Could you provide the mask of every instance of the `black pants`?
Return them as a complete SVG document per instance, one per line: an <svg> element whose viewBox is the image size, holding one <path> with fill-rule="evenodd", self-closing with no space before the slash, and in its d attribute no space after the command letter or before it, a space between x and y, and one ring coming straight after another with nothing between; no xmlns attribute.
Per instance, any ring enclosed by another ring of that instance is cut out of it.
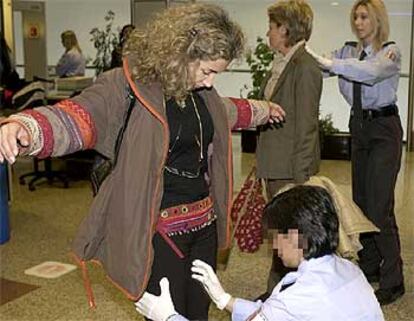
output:
<svg viewBox="0 0 414 321"><path fill-rule="evenodd" d="M154 258L151 275L146 291L156 295L160 295L159 280L165 276L169 279L171 295L176 311L190 320L207 320L209 307L211 300L199 282L191 278L191 269L192 261L196 259L200 259L212 266L215 270L217 255L217 234L215 221L214 223L198 231L170 237L182 252L186 256L181 260L177 255L160 235L156 233L153 238Z"/></svg>
<svg viewBox="0 0 414 321"><path fill-rule="evenodd" d="M401 162L402 144L402 128L399 116L390 116L361 120L351 117L350 128L352 136L352 179L353 199L366 215L381 231L377 233L369 233L361 236L361 242L364 248L359 252L360 260L360 266L366 275L379 273L380 279L380 288L389 288L403 283L402 261L400 253L400 241L394 213L394 191Z"/></svg>

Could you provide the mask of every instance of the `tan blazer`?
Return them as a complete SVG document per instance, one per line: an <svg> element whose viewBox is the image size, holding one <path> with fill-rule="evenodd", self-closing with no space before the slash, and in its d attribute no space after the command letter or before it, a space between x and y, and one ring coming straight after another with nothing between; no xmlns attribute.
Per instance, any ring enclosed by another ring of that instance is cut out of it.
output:
<svg viewBox="0 0 414 321"><path fill-rule="evenodd" d="M257 177L273 179L292 179L297 183L303 183L311 176L317 173L319 169L320 155L318 122L319 104L322 87L322 76L316 61L306 52L303 45L298 48L284 69L274 89L270 100L280 105L286 112L286 121L281 128L263 126L260 130L260 135L257 148ZM263 92L270 75L268 75L263 84L260 98L263 99Z"/></svg>

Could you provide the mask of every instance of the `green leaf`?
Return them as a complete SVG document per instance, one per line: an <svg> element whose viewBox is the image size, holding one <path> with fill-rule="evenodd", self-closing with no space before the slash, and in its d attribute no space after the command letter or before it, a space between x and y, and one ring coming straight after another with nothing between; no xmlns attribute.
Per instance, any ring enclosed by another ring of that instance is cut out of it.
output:
<svg viewBox="0 0 414 321"><path fill-rule="evenodd" d="M247 97L250 98L255 99L259 98L260 88L265 75L270 68L270 65L273 59L273 53L269 47L260 36L259 38L258 36L256 46L252 53L249 53L246 57L246 61L249 67L251 72L252 84L253 87L247 92ZM246 84L243 91L249 88Z"/></svg>

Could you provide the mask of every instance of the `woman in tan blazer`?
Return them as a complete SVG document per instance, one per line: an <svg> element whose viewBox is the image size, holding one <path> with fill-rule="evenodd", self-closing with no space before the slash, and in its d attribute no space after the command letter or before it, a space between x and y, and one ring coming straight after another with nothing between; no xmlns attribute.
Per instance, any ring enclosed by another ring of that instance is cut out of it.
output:
<svg viewBox="0 0 414 321"><path fill-rule="evenodd" d="M313 15L312 8L303 0L282 0L268 7L269 29L266 35L269 39L269 45L275 53L272 69L262 85L261 98L275 102L282 106L286 112L285 123L281 126L263 126L260 131L257 150L257 176L265 180L268 199L270 200L277 191L288 183L303 183L311 176L318 172L320 159L318 120L319 103L322 87L322 77L316 62L305 50L305 43L310 37L312 29ZM272 289L287 272L280 259L274 256L268 284L268 291Z"/></svg>

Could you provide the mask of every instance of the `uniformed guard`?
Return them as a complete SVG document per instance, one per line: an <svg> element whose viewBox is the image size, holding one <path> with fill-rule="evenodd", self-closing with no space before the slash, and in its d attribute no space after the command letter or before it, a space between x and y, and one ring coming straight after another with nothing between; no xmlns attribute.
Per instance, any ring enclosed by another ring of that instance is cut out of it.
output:
<svg viewBox="0 0 414 321"><path fill-rule="evenodd" d="M360 253L360 266L370 282L379 281L379 288L375 293L381 305L390 304L405 293L399 235L394 213L394 192L397 176L400 168L402 148L402 128L397 106L397 92L401 62L400 50L394 42L388 41L389 31L388 15L383 0L356 0L350 14L351 27L358 40L357 42L346 42L342 48L333 52L332 58L326 58L314 53L311 49L307 48L325 71L338 76L340 92L352 108L349 125L352 138L352 180L353 198L368 218L380 228L380 233L365 234L360 238L364 248Z"/></svg>

